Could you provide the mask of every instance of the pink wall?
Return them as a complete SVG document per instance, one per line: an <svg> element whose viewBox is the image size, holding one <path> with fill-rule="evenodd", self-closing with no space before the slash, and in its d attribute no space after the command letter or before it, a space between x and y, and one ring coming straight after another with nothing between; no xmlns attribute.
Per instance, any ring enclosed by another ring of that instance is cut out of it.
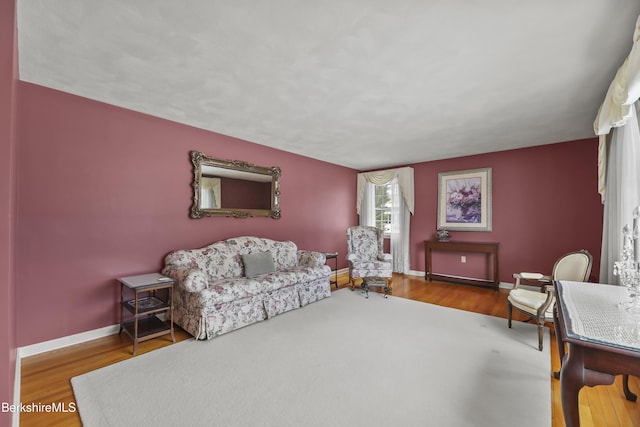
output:
<svg viewBox="0 0 640 427"><path fill-rule="evenodd" d="M17 143L16 126L17 52L16 45L15 0L2 0L0 4L0 402L14 403L13 388L15 376L16 347L15 336L15 311L14 307L15 283L14 267L15 233L15 203L16 199L15 182L15 151ZM0 425L11 425L12 414L8 412L0 412Z"/></svg>
<svg viewBox="0 0 640 427"><path fill-rule="evenodd" d="M597 138L439 161L414 164L416 206L411 225L411 269L425 271L423 240L432 239L436 228L438 185L438 173L442 172L492 167L493 227L492 232L473 232L451 231L452 240L495 241L500 243L500 281L513 283L512 273L523 271L537 271L549 273L556 259L567 252L582 249L588 249L594 257L593 278L598 278L603 210L597 190ZM467 254L468 264L460 264L460 253L449 257L441 256L434 264L434 271L470 277L486 273L483 256Z"/></svg>
<svg viewBox="0 0 640 427"><path fill-rule="evenodd" d="M354 209L356 171L103 104L27 83L20 83L18 188L17 301L17 345L22 346L114 324L118 321L116 277L159 270L165 253L175 249L199 247L217 240L240 235L257 235L278 239L293 239L301 248L340 252L339 268L345 267L345 228L358 222ZM431 238L436 228L438 172L488 167L493 169L493 232L452 232L454 240L497 241L501 244L501 282L512 282L512 273L524 270L548 271L561 254L581 248L589 249L596 260L593 275L597 278L602 210L596 190L596 139L591 139L475 156L415 164L416 211L411 224L411 269L424 271L423 240ZM191 175L190 150L197 150L216 157L282 167L282 219L187 218L191 202ZM470 254L468 264L460 264L458 256L443 260L447 272L469 277L485 270L483 261Z"/></svg>
<svg viewBox="0 0 640 427"><path fill-rule="evenodd" d="M160 270L164 256L171 250L199 247L218 240L241 235L256 235L274 239L295 241L300 248L339 252L339 268L345 267L345 229L358 221L354 210L356 171L126 110L31 84L20 82L19 139L18 158L17 345L22 346L115 324L119 318L117 277ZM190 219L192 166L188 155L193 149L218 158L244 161L264 166L278 166L282 168L281 189L282 219L260 218L241 219L219 218Z"/></svg>

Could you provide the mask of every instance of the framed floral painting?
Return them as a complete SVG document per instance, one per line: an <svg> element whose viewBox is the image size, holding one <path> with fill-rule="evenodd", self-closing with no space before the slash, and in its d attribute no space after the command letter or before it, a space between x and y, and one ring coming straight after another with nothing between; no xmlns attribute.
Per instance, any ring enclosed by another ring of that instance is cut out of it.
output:
<svg viewBox="0 0 640 427"><path fill-rule="evenodd" d="M439 173L438 202L438 212L437 229L467 231L491 231L492 227L491 216L491 168L478 169L459 171Z"/></svg>

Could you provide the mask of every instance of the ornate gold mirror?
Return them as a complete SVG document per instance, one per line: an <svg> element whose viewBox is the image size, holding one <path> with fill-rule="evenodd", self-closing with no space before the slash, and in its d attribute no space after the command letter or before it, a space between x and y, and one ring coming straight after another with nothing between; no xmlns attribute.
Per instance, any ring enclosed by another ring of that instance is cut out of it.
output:
<svg viewBox="0 0 640 427"><path fill-rule="evenodd" d="M190 155L193 166L193 204L191 208L190 217L196 219L208 216L222 216L242 218L261 216L279 219L281 215L279 203L280 193L280 179L281 171L279 167L261 167L241 161L223 160L210 157L200 152L192 151Z"/></svg>

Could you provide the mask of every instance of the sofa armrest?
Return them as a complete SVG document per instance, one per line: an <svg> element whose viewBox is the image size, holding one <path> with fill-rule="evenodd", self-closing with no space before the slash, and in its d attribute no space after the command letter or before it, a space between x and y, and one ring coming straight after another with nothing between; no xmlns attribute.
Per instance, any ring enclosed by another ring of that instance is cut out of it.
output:
<svg viewBox="0 0 640 427"><path fill-rule="evenodd" d="M323 253L314 251L302 250L297 250L298 265L303 266L314 267L321 266L326 264L326 257Z"/></svg>
<svg viewBox="0 0 640 427"><path fill-rule="evenodd" d="M163 274L176 280L179 288L189 292L199 292L208 288L208 279L202 270L198 269L189 269L183 268L165 267L162 273Z"/></svg>

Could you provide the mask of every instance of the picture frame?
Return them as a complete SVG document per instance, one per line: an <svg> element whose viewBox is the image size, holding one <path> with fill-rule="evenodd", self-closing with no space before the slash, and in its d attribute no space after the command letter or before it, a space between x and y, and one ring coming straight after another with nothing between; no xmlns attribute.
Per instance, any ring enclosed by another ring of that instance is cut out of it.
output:
<svg viewBox="0 0 640 427"><path fill-rule="evenodd" d="M492 168L475 169L438 173L438 209L437 230L474 231L492 231L492 191L491 187L492 173Z"/></svg>

